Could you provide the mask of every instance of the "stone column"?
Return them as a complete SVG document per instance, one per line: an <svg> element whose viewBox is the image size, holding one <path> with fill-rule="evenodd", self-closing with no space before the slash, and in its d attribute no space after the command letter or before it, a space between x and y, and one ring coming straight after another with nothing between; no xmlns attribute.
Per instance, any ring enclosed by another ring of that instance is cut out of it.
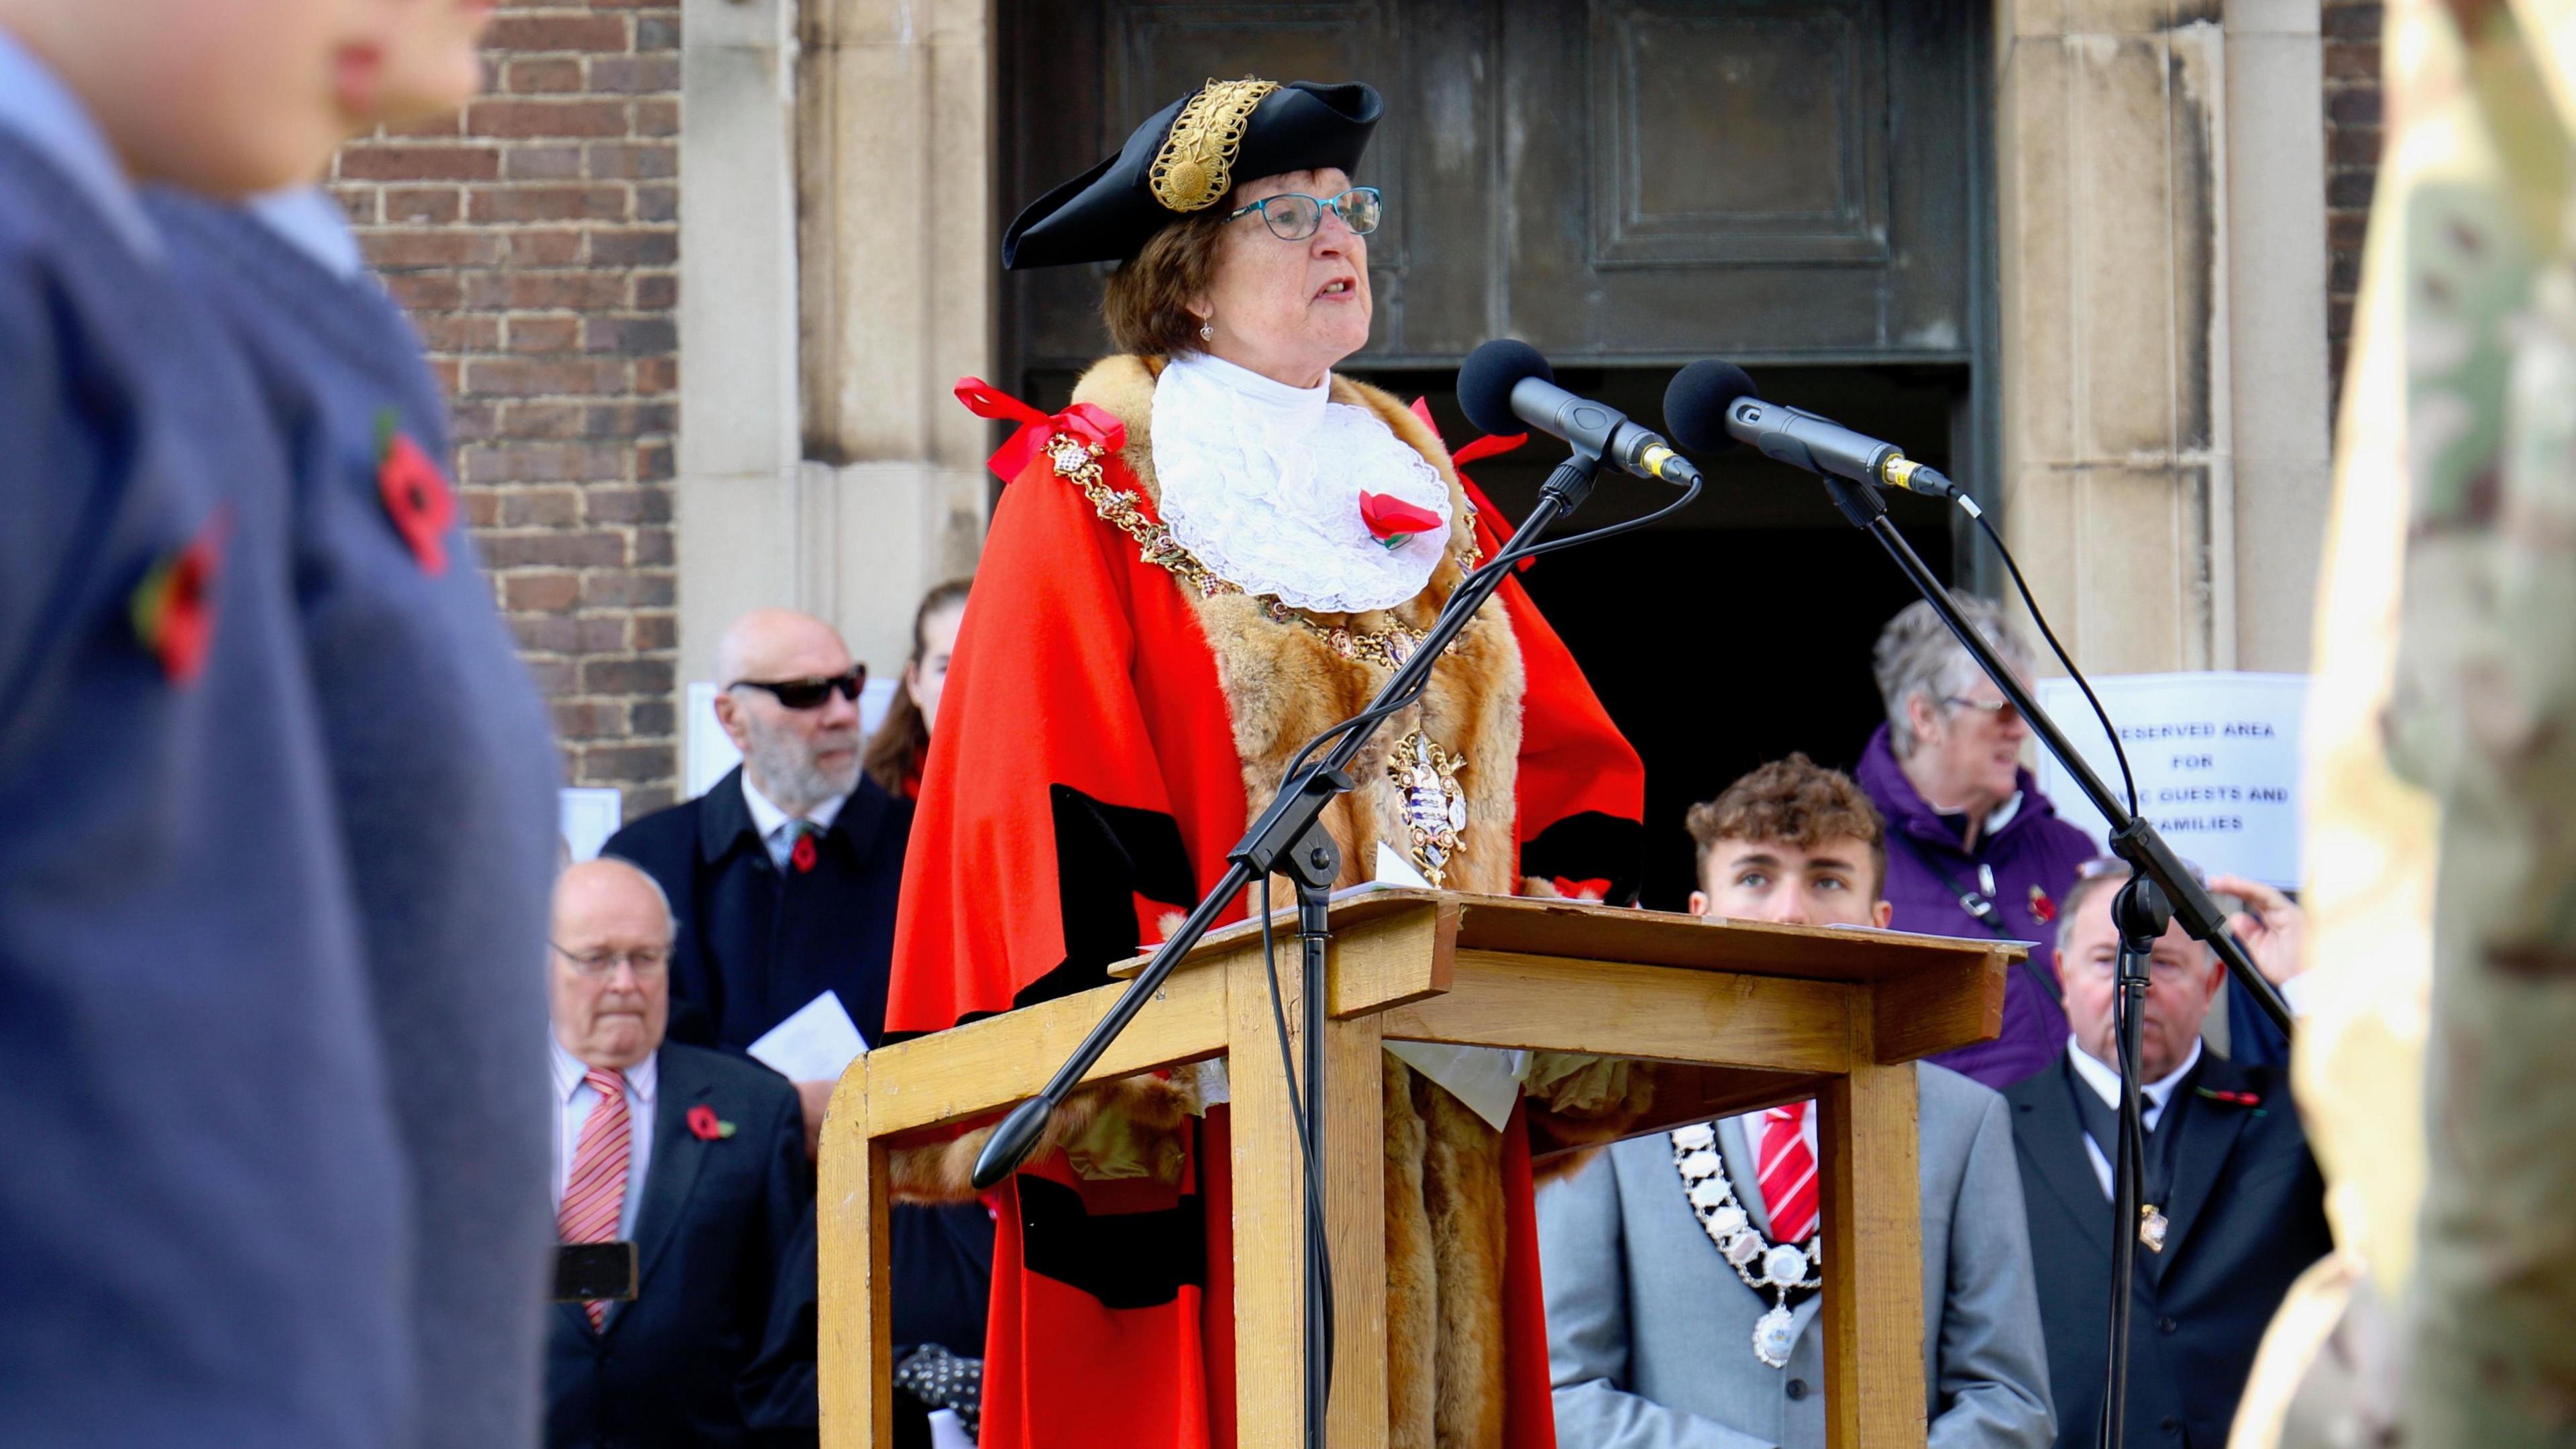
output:
<svg viewBox="0 0 2576 1449"><path fill-rule="evenodd" d="M803 536L797 419L796 201L793 120L793 0L684 0L679 299L681 354L676 503L680 682L709 678L717 639L729 619L752 606L806 603L799 544Z"/></svg>
<svg viewBox="0 0 2576 1449"><path fill-rule="evenodd" d="M2327 479L2322 133L2313 116L2320 64L2315 0L2244 0L2225 6L2188 0L2000 0L1996 123L2006 526L2015 551L2060 633L2088 671L2303 667Z"/></svg>
<svg viewBox="0 0 2576 1449"><path fill-rule="evenodd" d="M899 668L908 652L911 612L927 587L971 568L984 534L991 429L953 401L955 379L990 372L998 230L992 214L992 24L988 0L805 0L798 71L803 489L815 507L807 544L825 560L814 572L810 606L838 620L856 652L882 674Z"/></svg>
<svg viewBox="0 0 2576 1449"><path fill-rule="evenodd" d="M988 428L950 400L953 379L989 369L996 236L990 210L991 64L989 0L685 0L681 327L683 346L678 515L681 679L707 679L724 623L755 605L788 604L833 620L880 678L901 668L914 604L928 585L971 568L983 531Z"/></svg>

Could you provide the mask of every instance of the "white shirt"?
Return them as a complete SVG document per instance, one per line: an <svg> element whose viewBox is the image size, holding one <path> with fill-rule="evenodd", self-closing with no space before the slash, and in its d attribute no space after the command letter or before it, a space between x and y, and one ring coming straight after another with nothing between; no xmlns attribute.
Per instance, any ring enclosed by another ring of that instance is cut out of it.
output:
<svg viewBox="0 0 2576 1449"><path fill-rule="evenodd" d="M849 798L848 792L829 798L802 817L793 817L767 798L752 784L746 770L742 778L743 794L752 819L775 868L784 870L794 844L793 822L799 818L809 822L819 834L828 830Z"/></svg>
<svg viewBox="0 0 2576 1449"><path fill-rule="evenodd" d="M1174 358L1156 380L1149 443L1161 492L1157 508L1175 539L1211 571L1253 595L1273 595L1293 608L1356 613L1395 606L1420 594L1448 550L1453 504L1446 479L1368 407L1331 401L1329 376L1311 388L1294 387L1204 353ZM1372 537L1361 510L1362 492L1389 496L1430 511L1440 523L1389 550Z"/></svg>
<svg viewBox="0 0 2576 1449"><path fill-rule="evenodd" d="M2120 1074L2084 1051L2070 1032L2067 1052L2080 1081L2116 1111L2120 1103ZM2142 1126L2152 1132L2160 1118L2163 1108L2177 1084L2201 1060L2202 1044L2195 1036L2190 1052L2179 1066L2159 1080L2142 1085ZM2101 1148L2086 1133L2083 1138L2091 1164L2107 1200L2112 1194L2112 1168Z"/></svg>
<svg viewBox="0 0 2576 1449"><path fill-rule="evenodd" d="M335 276L351 281L363 276L363 255L342 208L318 187L295 187L251 197L245 204L246 211Z"/></svg>
<svg viewBox="0 0 2576 1449"><path fill-rule="evenodd" d="M603 1097L584 1081L589 1068L574 1057L550 1033L549 1042L554 1092L556 1127L552 1197L558 1216L584 1123ZM626 1186L617 1235L626 1241L634 1238L653 1141L658 1080L657 1058L651 1056L624 1071L625 1091L630 1117L630 1154Z"/></svg>

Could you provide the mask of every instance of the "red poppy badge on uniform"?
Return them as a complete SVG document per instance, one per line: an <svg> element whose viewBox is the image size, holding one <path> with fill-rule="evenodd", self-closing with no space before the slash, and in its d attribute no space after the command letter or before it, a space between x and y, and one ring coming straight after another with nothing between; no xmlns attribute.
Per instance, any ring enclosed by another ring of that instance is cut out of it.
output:
<svg viewBox="0 0 2576 1449"><path fill-rule="evenodd" d="M448 562L443 537L456 518L453 495L438 467L411 437L399 429L390 410L378 415L378 488L388 514L425 574L442 575Z"/></svg>
<svg viewBox="0 0 2576 1449"><path fill-rule="evenodd" d="M1415 535L1441 528L1441 520L1436 513L1391 496L1363 491L1358 495L1362 519L1372 535L1382 546L1390 550L1399 547Z"/></svg>
<svg viewBox="0 0 2576 1449"><path fill-rule="evenodd" d="M2035 922L2043 926L2053 923L2057 915L2057 904L2035 883L2029 890L2029 912Z"/></svg>
<svg viewBox="0 0 2576 1449"><path fill-rule="evenodd" d="M192 683L202 671L215 627L214 587L229 527L229 513L219 509L186 545L153 564L129 600L130 616L139 641L158 659L168 680L182 686Z"/></svg>
<svg viewBox="0 0 2576 1449"><path fill-rule="evenodd" d="M693 1135L703 1141L712 1141L734 1136L738 1128L735 1123L721 1120L711 1106L699 1104L692 1107L686 1115L686 1122Z"/></svg>

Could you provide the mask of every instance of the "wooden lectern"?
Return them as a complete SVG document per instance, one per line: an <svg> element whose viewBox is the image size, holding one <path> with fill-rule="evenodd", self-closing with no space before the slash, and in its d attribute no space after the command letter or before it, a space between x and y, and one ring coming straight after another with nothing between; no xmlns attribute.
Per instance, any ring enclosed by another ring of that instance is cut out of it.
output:
<svg viewBox="0 0 2576 1449"><path fill-rule="evenodd" d="M1914 1059L1997 1035L2016 945L1830 929L1711 922L1612 907L1404 889L1362 889L1335 901L1328 993L1326 1213L1334 1274L1337 1352L1328 1441L1338 1449L1384 1449L1386 1442L1381 1042L1407 1040L1591 1053L1657 1063L1654 1108L1641 1133L1811 1096L1818 1098L1829 1443L1839 1449L1925 1443ZM991 1114L1033 1096L1124 987L1112 985L877 1050L854 1061L835 1090L821 1135L818 1384L824 1449L870 1449L890 1443L886 1139ZM1222 1055L1230 1078L1239 1449L1294 1449L1302 1443L1303 1187L1256 921L1211 934L1174 973L1092 1072L1094 1081ZM1289 1023L1300 1023L1293 916L1276 930Z"/></svg>

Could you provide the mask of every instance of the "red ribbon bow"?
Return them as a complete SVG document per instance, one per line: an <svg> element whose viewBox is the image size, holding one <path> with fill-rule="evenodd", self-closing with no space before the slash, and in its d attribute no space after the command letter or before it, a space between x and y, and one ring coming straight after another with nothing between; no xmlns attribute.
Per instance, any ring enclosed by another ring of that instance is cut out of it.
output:
<svg viewBox="0 0 2576 1449"><path fill-rule="evenodd" d="M954 395L971 412L980 417L1021 423L1008 441L990 457L987 464L1005 483L1014 482L1055 436L1065 433L1109 453L1124 448L1124 424L1108 411L1088 402L1076 402L1059 414L1048 415L974 377L962 377L955 384Z"/></svg>
<svg viewBox="0 0 2576 1449"><path fill-rule="evenodd" d="M443 573L448 563L443 536L455 519L454 498L441 472L414 440L397 428L389 411L379 414L377 429L379 448L379 491L388 513L423 571L433 577Z"/></svg>
<svg viewBox="0 0 2576 1449"><path fill-rule="evenodd" d="M1590 878L1579 880L1563 877L1554 877L1552 883L1560 898L1572 900L1594 902L1605 902L1613 882L1604 878Z"/></svg>

